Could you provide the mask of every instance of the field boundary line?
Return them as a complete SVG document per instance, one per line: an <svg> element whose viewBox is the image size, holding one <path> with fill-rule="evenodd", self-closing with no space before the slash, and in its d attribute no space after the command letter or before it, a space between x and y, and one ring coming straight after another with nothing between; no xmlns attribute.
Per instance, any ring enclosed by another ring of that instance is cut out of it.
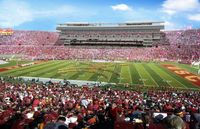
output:
<svg viewBox="0 0 200 129"><path fill-rule="evenodd" d="M150 66L150 70L151 69L159 76L160 76L160 78L164 81L165 80L162 76L159 75L161 74L156 73L155 69L152 69ZM166 81L165 81L170 87L175 87L169 83ZM146 65L150 65L152 64L148 64Z"/></svg>
<svg viewBox="0 0 200 129"><path fill-rule="evenodd" d="M131 84L132 82L131 73L130 72L130 68L128 64L127 68L128 66L129 79L130 77ZM130 82L129 81L129 83L130 83Z"/></svg>
<svg viewBox="0 0 200 129"><path fill-rule="evenodd" d="M31 66L31 68L26 68L25 70L23 69L19 69L16 71L12 73L10 73L14 76L22 76L20 75L24 76L22 75L27 75L33 72L38 71L41 69L45 69L43 68L51 66L58 64L57 62L50 62L52 63L47 63L46 65L46 63L42 65L38 66Z"/></svg>
<svg viewBox="0 0 200 129"><path fill-rule="evenodd" d="M166 81L165 82L171 87L175 87L173 85ZM158 74L160 77L161 78L163 79L161 80L165 80L163 77ZM155 72L155 70L153 68L152 70ZM160 67L155 66L158 68ZM150 63L150 65L151 65L151 64ZM164 73L165 73L165 72L164 71Z"/></svg>
<svg viewBox="0 0 200 129"><path fill-rule="evenodd" d="M133 81L130 68L130 64L128 65L130 77L131 83L132 84L134 84Z"/></svg>
<svg viewBox="0 0 200 129"><path fill-rule="evenodd" d="M175 78L171 77L171 78L175 79L178 83L182 85L186 88L189 88L183 84ZM162 67L166 69L167 70L166 68L161 65L159 66ZM167 74L169 75L168 72ZM173 72L172 74L174 74ZM160 69L161 69L161 68L160 67ZM169 70L168 69L168 71L169 71Z"/></svg>
<svg viewBox="0 0 200 129"><path fill-rule="evenodd" d="M161 66L166 67L166 69L170 71L176 75L189 82L190 82L193 86L198 87L200 86L200 81L199 76L196 75L191 72L190 71L183 68L179 67L175 65L164 64ZM179 68L180 71L189 72L187 73L181 74L174 72L174 70L168 68L167 65L171 67L174 67ZM189 76L194 76L198 78L198 80L192 81L188 80L190 79L185 78Z"/></svg>
<svg viewBox="0 0 200 129"><path fill-rule="evenodd" d="M134 66L140 78L140 79L143 83L143 85L145 85L145 81L144 83L143 79L138 71L136 67L136 63L134 63Z"/></svg>
<svg viewBox="0 0 200 129"><path fill-rule="evenodd" d="M158 83L155 81L148 71L146 71L146 68L145 70L144 65L142 65L143 68L148 75L155 83L157 87L159 87Z"/></svg>

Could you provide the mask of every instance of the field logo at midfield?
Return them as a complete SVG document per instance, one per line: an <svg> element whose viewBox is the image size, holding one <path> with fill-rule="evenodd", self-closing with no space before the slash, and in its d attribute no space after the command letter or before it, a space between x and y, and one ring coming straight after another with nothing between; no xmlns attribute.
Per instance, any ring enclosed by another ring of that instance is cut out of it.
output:
<svg viewBox="0 0 200 129"><path fill-rule="evenodd" d="M173 65L167 64L163 64L161 65L167 68L167 69L175 73L189 81L196 85L200 86L200 76L196 75L185 70Z"/></svg>
<svg viewBox="0 0 200 129"><path fill-rule="evenodd" d="M109 67L113 67L115 65L111 65L107 63L104 64L94 63L89 64L85 63L77 63L83 65L84 67L75 66L64 68L58 69L58 73L64 76L65 76L65 74L72 72L84 72L96 74L99 76L103 77L103 78L107 79L110 78L106 75L102 73L105 72L106 72L117 75L118 76L120 76L120 74L113 70L108 69Z"/></svg>

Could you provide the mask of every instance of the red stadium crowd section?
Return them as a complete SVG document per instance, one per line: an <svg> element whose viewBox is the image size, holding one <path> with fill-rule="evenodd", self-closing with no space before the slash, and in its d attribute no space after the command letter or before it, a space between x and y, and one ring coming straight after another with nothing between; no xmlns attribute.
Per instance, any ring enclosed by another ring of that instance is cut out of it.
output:
<svg viewBox="0 0 200 129"><path fill-rule="evenodd" d="M56 32L35 31L16 31L18 30L14 31L13 35L7 36L1 35L0 42L1 45L54 45L57 40L58 40L59 34ZM186 44L190 45L193 44L195 45L200 44L200 29L191 29L190 30L186 30L168 31L164 31L166 32L162 33L162 36L166 36L167 37L164 39L167 43L166 39L172 44ZM102 38L106 36L111 37L117 38L118 37L124 37L129 38L129 35L134 35L137 37L143 36L146 37L150 36L147 34L149 33L142 32L144 33L131 32L133 33L127 32L97 32L96 35L93 31L92 33L93 35L98 37L99 36L103 36ZM90 33L88 32L79 32L81 33L76 32L76 33L72 31L73 32L66 32L66 36L70 36L70 37L74 35L74 37L90 37Z"/></svg>
<svg viewBox="0 0 200 129"><path fill-rule="evenodd" d="M169 126L175 118L183 129L198 129L199 119L195 114L200 112L200 102L199 91L184 91L172 89L167 89L161 90L151 89L147 92L143 92L138 90L132 91L124 91L108 89L92 88L82 87L84 88L78 88L65 85L49 83L48 86L42 83L34 82L25 83L23 80L19 80L21 83L16 82L16 79L10 78L5 79L1 78L0 81L0 128L19 129L45 129L52 128L51 126L66 128L102 128L129 129L127 128L148 129L165 129L165 126ZM132 61L136 60L143 61L164 60L181 61L188 63L194 60L198 60L200 56L200 37L199 39L200 30L186 30L184 31L170 31L166 32L166 41L170 40L170 45L166 46L160 46L144 48L138 48L134 47L130 48L121 48L103 47L105 48L92 47L88 48L80 46L79 47L59 46L55 45L59 37L58 33L37 31L15 31L12 36L0 36L0 54L11 55L20 55L26 59L85 59L89 60L93 59L114 60L128 60ZM167 113L169 117L163 120L162 116L158 118L153 118L153 112L162 112ZM141 123L135 120L138 119L142 121ZM142 90L142 87L137 88Z"/></svg>
<svg viewBox="0 0 200 129"><path fill-rule="evenodd" d="M189 62L193 60L198 60L200 56L200 30L189 30L173 31L169 31L165 32L166 38L160 42L167 42L167 39L170 43L170 45L161 46L146 48L109 48L105 47L101 48L96 47L88 48L80 46L78 47L65 47L64 45L60 46L54 46L58 41L59 34L55 32L31 31L15 31L12 36L1 36L0 41L0 54L19 54L24 56L24 58L33 59L93 59L116 60L121 60L119 59L128 60L139 60L143 61L156 60L164 60L162 59L171 60L177 60L185 62Z"/></svg>
<svg viewBox="0 0 200 129"><path fill-rule="evenodd" d="M0 35L0 45L37 45L35 46L40 45L54 45L57 40L58 40L59 34L57 33L52 32L38 31L14 31L14 33L13 34L8 36Z"/></svg>
<svg viewBox="0 0 200 129"><path fill-rule="evenodd" d="M85 59L89 60L93 59L112 60L122 60L135 61L133 60L146 61L165 60L176 61L178 60L183 62L188 63L194 60L198 60L200 56L200 45L179 45L161 46L149 48L90 48L74 47L76 48L61 46L32 46L34 45L28 46L20 46L10 45L12 46L5 45L1 45L0 50L0 54L11 55L21 55L26 59L36 59L34 60L41 59L59 59L57 60L64 59Z"/></svg>
<svg viewBox="0 0 200 129"><path fill-rule="evenodd" d="M172 129L170 128L164 128L170 126L180 126L180 129L198 129L197 125L200 123L200 115L198 114L200 111L200 102L199 91L179 90L166 88L161 90L155 89L154 88L150 89L146 92L140 87L132 91L115 90L108 88L102 89L98 87L88 88L87 86L79 87L73 87L69 84L51 83L45 84L36 80L28 83L20 79L16 79L9 77L0 79L0 128L19 129L61 129L59 128L53 128L52 126L58 126L62 125L69 129L79 129L83 128L92 129L113 129L111 128L120 129ZM154 116L155 113L165 113L168 117L164 118L165 114L160 114L158 117ZM170 123L177 123L171 125Z"/></svg>
<svg viewBox="0 0 200 129"><path fill-rule="evenodd" d="M166 38L170 40L168 41L172 44L186 44L190 45L193 44L195 45L200 44L200 29L189 29L189 30L169 31L164 32L166 33Z"/></svg>

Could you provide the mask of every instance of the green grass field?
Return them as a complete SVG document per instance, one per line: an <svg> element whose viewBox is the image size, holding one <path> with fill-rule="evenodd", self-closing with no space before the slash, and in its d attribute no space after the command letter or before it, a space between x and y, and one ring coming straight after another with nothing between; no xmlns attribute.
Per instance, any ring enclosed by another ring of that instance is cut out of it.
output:
<svg viewBox="0 0 200 129"><path fill-rule="evenodd" d="M187 88L195 88L199 87L192 84L192 83L172 72L167 69L158 63L135 63L131 62L121 63L97 63L86 61L79 61L57 60L53 61L54 60L50 61L44 62L37 64L31 66L16 68L6 71L0 72L0 76L16 76L14 77L23 76L37 77L54 78L73 80L78 80L97 81L115 83L128 83L131 85L142 85L148 87L157 87L164 86L168 87ZM173 63L166 62L166 64L172 64L184 69L197 75L197 68L189 65ZM16 61L11 61L9 64L0 65L0 68L4 68L12 66L16 66ZM19 64L27 63L29 61L21 61L17 63Z"/></svg>

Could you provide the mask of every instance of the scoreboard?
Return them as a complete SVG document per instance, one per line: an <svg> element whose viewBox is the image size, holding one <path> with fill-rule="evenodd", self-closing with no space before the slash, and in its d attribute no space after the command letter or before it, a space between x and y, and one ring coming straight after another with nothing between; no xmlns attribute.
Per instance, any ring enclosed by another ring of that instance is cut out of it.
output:
<svg viewBox="0 0 200 129"><path fill-rule="evenodd" d="M3 35L1 36L6 35L4 36L8 35L8 36L13 34L14 32L14 30L10 28L0 28L0 35Z"/></svg>

